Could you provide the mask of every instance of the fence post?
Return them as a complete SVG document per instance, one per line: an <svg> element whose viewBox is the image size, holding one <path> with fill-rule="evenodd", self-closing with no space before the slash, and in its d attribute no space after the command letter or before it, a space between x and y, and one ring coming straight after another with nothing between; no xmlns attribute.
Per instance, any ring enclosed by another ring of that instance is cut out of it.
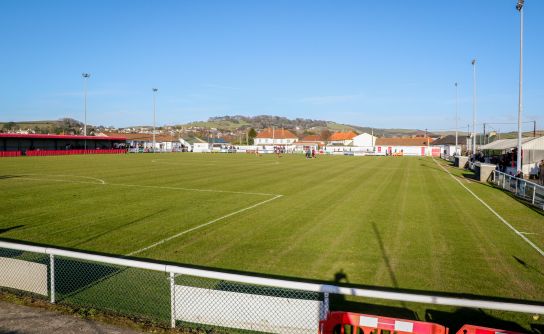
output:
<svg viewBox="0 0 544 334"><path fill-rule="evenodd" d="M329 293L327 292L324 293L323 304L323 310L322 319L320 320L324 320L327 318L329 311Z"/></svg>
<svg viewBox="0 0 544 334"><path fill-rule="evenodd" d="M534 206L535 202L535 198L537 187L535 186L533 186L533 190L532 203Z"/></svg>
<svg viewBox="0 0 544 334"><path fill-rule="evenodd" d="M176 314L175 309L176 309L175 296L175 274L172 272L169 273L170 277L169 276L170 283L171 303L171 328L175 328L175 324L176 322L175 318Z"/></svg>
<svg viewBox="0 0 544 334"><path fill-rule="evenodd" d="M55 266L54 255L52 254L50 254L50 302L54 304L55 302L55 273L54 275L55 269L54 271Z"/></svg>

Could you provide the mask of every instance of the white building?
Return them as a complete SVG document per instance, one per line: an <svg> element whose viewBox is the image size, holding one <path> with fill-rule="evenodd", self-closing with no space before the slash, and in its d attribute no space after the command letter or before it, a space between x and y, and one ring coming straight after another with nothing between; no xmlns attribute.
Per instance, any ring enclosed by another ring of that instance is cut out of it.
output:
<svg viewBox="0 0 544 334"><path fill-rule="evenodd" d="M254 141L254 145L273 146L282 146L291 145L297 141L298 137L290 131L282 129L267 128L265 129L257 135Z"/></svg>
<svg viewBox="0 0 544 334"><path fill-rule="evenodd" d="M375 144L375 154L380 155L397 155L420 156L440 156L440 147L431 147L433 139L428 137L400 138L377 138Z"/></svg>
<svg viewBox="0 0 544 334"><path fill-rule="evenodd" d="M363 133L359 135L358 135L353 138L353 146L362 147L372 147L375 145L377 137L371 135L367 133Z"/></svg>

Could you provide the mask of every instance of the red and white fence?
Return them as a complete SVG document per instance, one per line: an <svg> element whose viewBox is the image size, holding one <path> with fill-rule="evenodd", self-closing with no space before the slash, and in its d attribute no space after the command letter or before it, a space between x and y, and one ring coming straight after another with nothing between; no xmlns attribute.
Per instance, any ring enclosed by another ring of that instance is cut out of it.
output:
<svg viewBox="0 0 544 334"><path fill-rule="evenodd" d="M72 150L40 150L26 151L25 156L46 156L69 155L74 155L95 154L123 154L128 151L125 149L86 149L88 150L80 149L76 149Z"/></svg>
<svg viewBox="0 0 544 334"><path fill-rule="evenodd" d="M0 157L16 157L21 156L22 151L0 151Z"/></svg>

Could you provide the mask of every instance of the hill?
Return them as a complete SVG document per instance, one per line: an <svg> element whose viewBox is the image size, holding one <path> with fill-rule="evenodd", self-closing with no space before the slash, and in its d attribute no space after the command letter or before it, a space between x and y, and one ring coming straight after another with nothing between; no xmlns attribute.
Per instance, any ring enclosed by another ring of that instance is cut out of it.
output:
<svg viewBox="0 0 544 334"><path fill-rule="evenodd" d="M414 129L382 129L369 127L338 123L331 121L300 118L290 119L284 117L268 115L261 115L252 117L237 115L235 116L226 116L212 117L205 121L199 121L178 125L175 127L198 127L208 129L214 129L226 131L244 131L249 128L253 128L257 130L272 127L287 129L299 133L315 133L317 134L326 129L332 132L343 131L354 131L358 133L373 133L378 136L384 136L388 137L420 135L425 131Z"/></svg>

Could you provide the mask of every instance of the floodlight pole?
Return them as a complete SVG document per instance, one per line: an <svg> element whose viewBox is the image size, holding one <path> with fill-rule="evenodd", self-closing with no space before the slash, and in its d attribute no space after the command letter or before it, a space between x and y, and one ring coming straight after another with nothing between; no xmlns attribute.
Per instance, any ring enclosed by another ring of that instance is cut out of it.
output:
<svg viewBox="0 0 544 334"><path fill-rule="evenodd" d="M156 92L158 91L157 87L152 89L153 93L153 135L152 133L153 141L153 153L155 153L156 137L155 138L156 119Z"/></svg>
<svg viewBox="0 0 544 334"><path fill-rule="evenodd" d="M456 112L455 121L455 155L458 155L458 83L456 82L455 81L456 100L456 106L455 108Z"/></svg>
<svg viewBox="0 0 544 334"><path fill-rule="evenodd" d="M473 111L472 138L473 143L472 148L472 152L475 157L476 151L476 133L475 129L476 117L476 59L472 59L473 71Z"/></svg>
<svg viewBox="0 0 544 334"><path fill-rule="evenodd" d="M84 135L86 138L87 134L87 81L90 76L90 74L88 73L82 73L82 77L84 78ZM85 151L87 149L86 144L86 139L85 137L84 143L84 147Z"/></svg>
<svg viewBox="0 0 544 334"><path fill-rule="evenodd" d="M520 14L520 50L519 73L519 85L518 108L518 132L517 155L516 165L517 173L515 174L520 174L522 171L522 130L521 126L522 120L522 92L523 70L523 10L524 0L518 0L516 7Z"/></svg>

